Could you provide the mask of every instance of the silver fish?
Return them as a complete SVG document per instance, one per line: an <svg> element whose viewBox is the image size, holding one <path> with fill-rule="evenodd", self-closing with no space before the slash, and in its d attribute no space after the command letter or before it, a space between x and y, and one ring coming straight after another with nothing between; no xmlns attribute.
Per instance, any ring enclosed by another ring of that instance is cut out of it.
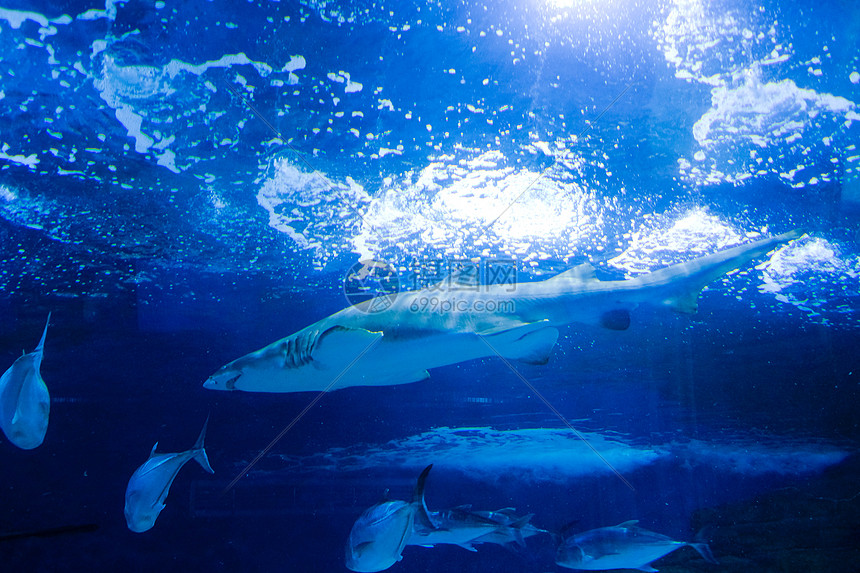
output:
<svg viewBox="0 0 860 573"><path fill-rule="evenodd" d="M470 511L470 506L461 506L451 509L429 513L430 527L420 523L416 523L406 544L430 547L440 544L450 544L457 545L471 551L476 551L474 545L477 539L490 535L506 526L478 513Z"/></svg>
<svg viewBox="0 0 860 573"><path fill-rule="evenodd" d="M143 532L152 528L158 516L165 506L164 502L171 486L178 473L185 464L193 458L209 473L214 473L204 448L204 440L208 422L208 417L197 440L191 449L178 453L156 453L157 443L153 447L148 460L137 469L130 479L126 491L124 512L128 528L135 532Z"/></svg>
<svg viewBox="0 0 860 573"><path fill-rule="evenodd" d="M427 476L432 467L432 463L424 469L418 478L411 502L399 501L385 501L368 508L355 522L350 532L346 547L346 565L350 570L363 573L383 571L402 559L401 555L416 521L426 523L428 519L426 506L424 502L424 489Z"/></svg>
<svg viewBox="0 0 860 573"><path fill-rule="evenodd" d="M40 374L40 369L47 330L51 317L50 312L41 339L34 351L19 357L0 379L0 426L7 437L13 444L22 449L34 449L43 443L49 421L50 405L50 398L48 390Z"/></svg>
<svg viewBox="0 0 860 573"><path fill-rule="evenodd" d="M587 531L564 539L558 548L556 562L560 566L572 569L587 570L633 569L649 572L655 572L650 563L676 550L686 546L693 547L707 561L713 564L718 564L706 543L676 541L664 535L646 530L637 526L638 521L634 520L611 527L606 527Z"/></svg>
<svg viewBox="0 0 860 573"><path fill-rule="evenodd" d="M376 386L417 382L429 377L428 369L495 355L536 364L546 363L558 337L557 327L575 322L622 331L630 326L630 311L643 304L689 313L696 312L699 292L712 281L802 234L796 230L658 270L630 280L599 281L591 264L583 264L547 280L523 283L484 285L479 289L467 289L444 282L431 288L401 293L392 299L384 309L374 313L378 298L344 309L293 334L224 365L203 384L208 389L259 392L289 392L329 390L355 386ZM444 301L446 306L432 305L428 301Z"/></svg>
<svg viewBox="0 0 860 573"><path fill-rule="evenodd" d="M480 511L474 512L501 525L494 531L472 541L473 544L486 543L492 543L504 545L512 542L524 547L526 538L543 533L546 534L550 532L537 528L529 522L535 514L528 514L524 516L516 516L514 508L504 508L499 510L487 512Z"/></svg>

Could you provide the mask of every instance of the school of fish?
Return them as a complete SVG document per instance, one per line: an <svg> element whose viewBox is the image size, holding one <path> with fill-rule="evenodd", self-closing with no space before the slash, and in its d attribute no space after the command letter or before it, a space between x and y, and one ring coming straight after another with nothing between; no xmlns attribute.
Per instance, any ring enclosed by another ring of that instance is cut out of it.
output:
<svg viewBox="0 0 860 573"><path fill-rule="evenodd" d="M383 385L413 382L429 378L428 369L491 355L537 363L546 362L558 338L558 325L578 323L622 331L630 325L630 311L640 305L651 305L688 313L696 310L699 293L709 282L802 235L798 230L770 237L624 281L598 281L591 266L584 265L545 281L518 284L519 303L514 312L492 314L417 312L412 307L423 291L406 294L380 312L368 312L368 303L352 306L256 352L230 362L209 378L204 386L211 389L272 392L325 391L356 385ZM440 511L428 511L423 493L431 465L418 478L411 501L385 500L365 510L353 525L346 544L346 566L354 572L380 572L400 561L406 546L432 547L443 544L457 545L473 552L481 544L525 546L525 538L550 533L557 541L556 564L566 568L584 570L636 569L655 572L650 563L686 545L695 549L707 562L716 563L705 540L679 541L638 527L636 520L566 536L532 526L532 514L518 516L512 508L479 512L466 505ZM9 441L20 449L33 450L46 439L50 410L50 394L41 373L50 314L36 349L19 357L0 378L0 426ZM204 446L208 418L192 448L179 453L157 453L157 442L146 460L133 473L127 484L124 513L129 530L140 533L151 529L164 508L169 489L180 470L193 458L206 472L213 473ZM499 289L486 289L492 297L500 297Z"/></svg>

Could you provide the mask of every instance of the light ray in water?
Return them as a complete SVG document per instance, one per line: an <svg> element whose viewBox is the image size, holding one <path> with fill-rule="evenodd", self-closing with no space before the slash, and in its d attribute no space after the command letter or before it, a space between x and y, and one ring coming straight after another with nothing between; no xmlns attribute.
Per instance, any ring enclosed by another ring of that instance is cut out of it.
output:
<svg viewBox="0 0 860 573"><path fill-rule="evenodd" d="M545 176L548 171L556 164L555 161L539 172L541 173L518 195L491 221L485 226L485 230L491 227L499 219L527 192L541 179ZM625 87L623 91L610 102L593 121L588 122L587 126L576 136L575 141L582 137L588 131L618 102L636 82L631 82Z"/></svg>
<svg viewBox="0 0 860 573"><path fill-rule="evenodd" d="M256 108L253 104L226 82L225 85L232 94L242 100L247 107L258 117L271 132L275 134L290 151L315 175L322 180L332 193L337 197L337 191L333 184L316 169L310 163L303 154L302 154L293 146L289 142ZM357 209L353 209L355 213L373 232L378 234L374 228Z"/></svg>
<svg viewBox="0 0 860 573"><path fill-rule="evenodd" d="M485 337L479 334L478 336L502 361L559 419L628 487L632 491L636 491L630 482L593 446L589 442L578 430L576 430L563 414L557 409L541 394L531 382L527 379L503 356L495 349Z"/></svg>
<svg viewBox="0 0 860 573"><path fill-rule="evenodd" d="M295 425L322 397L325 394L333 388L340 380L382 337L375 338L331 381L327 387L317 394L313 400L298 414L294 417L276 437L230 482L221 493L222 496L230 491L259 461L270 451L272 447L290 431Z"/></svg>

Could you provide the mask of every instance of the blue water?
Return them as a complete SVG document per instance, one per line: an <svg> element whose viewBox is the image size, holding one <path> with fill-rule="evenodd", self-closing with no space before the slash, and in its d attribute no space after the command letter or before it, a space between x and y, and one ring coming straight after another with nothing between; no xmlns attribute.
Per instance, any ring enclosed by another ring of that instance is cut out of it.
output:
<svg viewBox="0 0 860 573"><path fill-rule="evenodd" d="M108 2L4 2L0 18L0 368L34 348L51 311L42 372L52 398L47 440L31 452L0 441L0 532L29 534L0 541L2 570L69 571L346 571L343 547L354 520L389 489L394 500L407 498L422 467L434 463L425 493L433 511L470 503L476 510L515 507L541 529L582 531L638 518L641 526L686 541L706 525L725 571L855 570L845 531L856 537L860 291L860 7L845 2L554 0L472 2ZM548 364L516 368L609 463L605 463L500 361L487 359L436 369L428 381L400 386L347 388L325 395L225 494L225 487L314 399L314 394L210 393L201 384L219 367L345 307L344 276L360 258L391 261L403 286L430 263L507 261L521 281L540 280L589 260L603 279L620 280L796 227L808 234L707 287L694 317L640 309L625 333L575 325L564 328ZM189 449L207 415L211 416L206 441L215 476L191 463L179 473L155 528L140 535L127 530L122 510L126 483L157 441L161 452ZM486 543L475 554L456 547L407 547L392 571L555 571L553 538L538 535L517 553ZM814 538L774 517L780 510L802 522L814 501L832 500L832 520L817 520ZM765 539L782 535L812 560L757 554ZM682 550L661 571L714 571L692 551ZM88 530L33 537L52 528L80 525ZM756 522L742 508L761 506L777 498Z"/></svg>

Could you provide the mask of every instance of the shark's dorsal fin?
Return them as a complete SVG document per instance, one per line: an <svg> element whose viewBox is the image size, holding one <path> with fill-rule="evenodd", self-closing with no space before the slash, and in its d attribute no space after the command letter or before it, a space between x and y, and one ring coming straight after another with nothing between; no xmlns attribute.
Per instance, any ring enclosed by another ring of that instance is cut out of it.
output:
<svg viewBox="0 0 860 573"><path fill-rule="evenodd" d="M629 528L637 526L639 522L639 520L629 520L624 522L617 525L616 527L623 528Z"/></svg>
<svg viewBox="0 0 860 573"><path fill-rule="evenodd" d="M549 279L549 281L568 282L584 282L597 281L596 270L591 263L586 262L574 267L555 276Z"/></svg>
<svg viewBox="0 0 860 573"><path fill-rule="evenodd" d="M431 283L425 288L435 290L477 288L480 284L479 265L465 265L450 271L440 280L434 283Z"/></svg>
<svg viewBox="0 0 860 573"><path fill-rule="evenodd" d="M156 442L153 447L150 453L150 457L154 456L155 455L158 444L158 442Z"/></svg>

